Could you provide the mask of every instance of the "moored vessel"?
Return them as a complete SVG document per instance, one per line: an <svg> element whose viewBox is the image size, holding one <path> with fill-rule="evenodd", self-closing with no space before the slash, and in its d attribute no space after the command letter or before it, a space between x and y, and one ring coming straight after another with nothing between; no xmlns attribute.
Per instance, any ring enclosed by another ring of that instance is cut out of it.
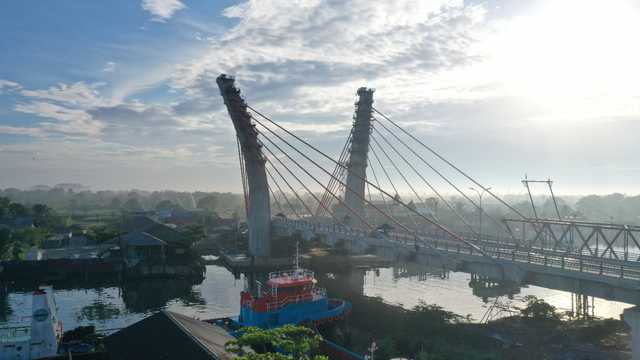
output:
<svg viewBox="0 0 640 360"><path fill-rule="evenodd" d="M32 316L23 318L23 322L19 324L4 326L0 328L0 342L3 348L0 359L36 359L52 357L56 355L58 348L58 343L62 334L62 323L59 319L51 285L42 283L33 294L32 312Z"/></svg>
<svg viewBox="0 0 640 360"><path fill-rule="evenodd" d="M257 291L252 294L246 277L240 299L240 314L237 316L219 319L210 319L205 321L228 327L232 331L243 327L254 326L264 329L279 327L289 324L300 325L316 325L321 331L334 326L348 315L351 310L351 304L347 301L340 299L328 298L325 288L317 287L314 272L300 267L298 249L296 244L295 266L293 270L271 272L264 291L261 283L256 281Z"/></svg>

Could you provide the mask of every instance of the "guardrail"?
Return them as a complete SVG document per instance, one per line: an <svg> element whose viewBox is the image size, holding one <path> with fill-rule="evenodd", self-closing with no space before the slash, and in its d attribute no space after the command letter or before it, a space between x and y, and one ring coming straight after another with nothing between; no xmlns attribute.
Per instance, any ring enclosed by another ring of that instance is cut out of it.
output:
<svg viewBox="0 0 640 360"><path fill-rule="evenodd" d="M482 236L481 241L477 241L477 235L470 233L459 233L457 235L477 246L485 252L497 259L514 263L537 265L544 267L628 280L640 280L640 256L634 254L631 260L624 260L593 256L585 248L578 252L573 249L561 251L552 247L525 247L508 236ZM482 254L451 236L443 231L425 231L418 234L437 250L451 253L482 257ZM276 222L297 227L305 227L310 230L325 230L319 224L308 221L277 218ZM388 239L399 244L419 244L412 235L395 232L391 232L387 234ZM344 227L334 224L324 224L325 228L332 233L350 235ZM349 230L357 236L373 238L370 230L353 227Z"/></svg>

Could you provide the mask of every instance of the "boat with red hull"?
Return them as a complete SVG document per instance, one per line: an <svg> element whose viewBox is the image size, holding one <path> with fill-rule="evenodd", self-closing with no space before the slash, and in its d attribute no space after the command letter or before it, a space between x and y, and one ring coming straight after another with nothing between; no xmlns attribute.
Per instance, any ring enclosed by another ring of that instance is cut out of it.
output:
<svg viewBox="0 0 640 360"><path fill-rule="evenodd" d="M250 290L246 278L240 301L240 314L236 317L206 320L205 321L225 326L232 330L236 330L243 327L254 326L264 329L279 327L289 324L300 325L314 325L322 331L332 327L347 316L351 310L351 304L347 301L340 299L331 299L327 297L326 289L317 287L314 272L300 267L298 254L296 254L296 260L294 269L286 271L278 271L270 273L266 286L266 291L261 290L262 283L257 282L257 291L254 295Z"/></svg>

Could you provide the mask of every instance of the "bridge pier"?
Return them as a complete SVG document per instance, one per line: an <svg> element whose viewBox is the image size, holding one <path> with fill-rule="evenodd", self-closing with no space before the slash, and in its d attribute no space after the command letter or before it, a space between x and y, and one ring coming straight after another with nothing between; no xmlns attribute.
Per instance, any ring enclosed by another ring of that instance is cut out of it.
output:
<svg viewBox="0 0 640 360"><path fill-rule="evenodd" d="M623 317L624 321L630 325L632 329L632 360L640 360L640 308L638 306L631 308L624 310Z"/></svg>

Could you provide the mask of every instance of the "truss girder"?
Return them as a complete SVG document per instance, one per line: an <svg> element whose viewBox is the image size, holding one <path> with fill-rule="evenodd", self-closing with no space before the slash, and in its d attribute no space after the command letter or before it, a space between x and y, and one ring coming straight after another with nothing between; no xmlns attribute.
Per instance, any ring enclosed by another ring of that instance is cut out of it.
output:
<svg viewBox="0 0 640 360"><path fill-rule="evenodd" d="M629 260L629 254L635 255L640 260L640 243L637 238L640 231L639 226L620 225L601 223L593 223L581 221L567 221L538 219L533 221L539 226L535 228L522 219L501 219L509 232L515 243L523 243L532 248L545 248L553 244L546 241L545 233L561 233L558 238L561 243L567 245L567 251L581 253L586 250L590 256L602 258L608 257L618 260ZM518 227L522 227L522 231L513 227L509 223L516 223ZM527 234L532 236L527 240ZM574 243L579 247L574 249Z"/></svg>

